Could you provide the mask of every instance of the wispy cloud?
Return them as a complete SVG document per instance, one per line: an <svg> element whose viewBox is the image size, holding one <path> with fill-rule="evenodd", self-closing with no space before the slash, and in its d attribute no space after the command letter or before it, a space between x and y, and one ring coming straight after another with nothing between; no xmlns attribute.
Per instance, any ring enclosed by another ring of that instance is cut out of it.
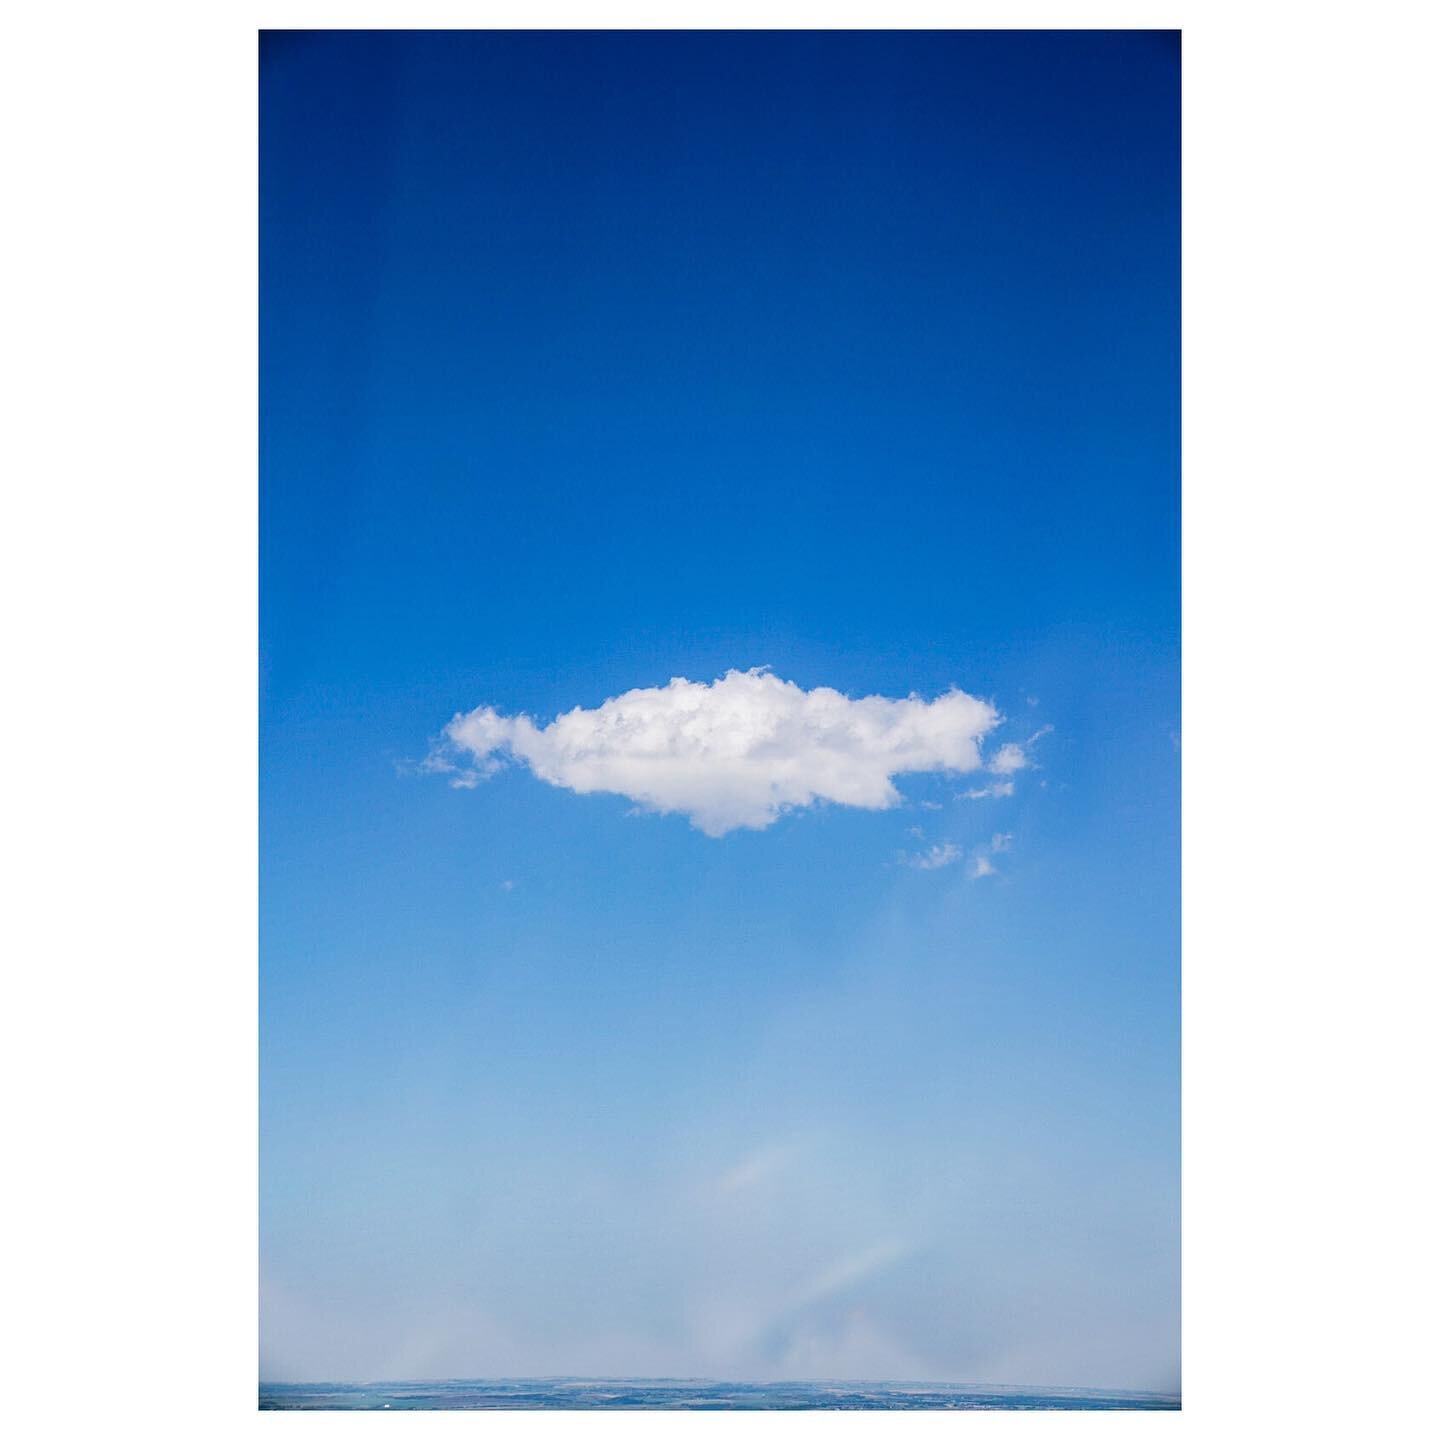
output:
<svg viewBox="0 0 1440 1440"><path fill-rule="evenodd" d="M1039 740L1053 731L1053 725L1047 724L1038 729L1023 742L1007 742L998 749L985 766L989 772L1003 777L1031 767L1034 763L1031 750ZM995 785L977 791L967 792L967 798L980 798L987 795L1013 793L1013 788L1004 791Z"/></svg>
<svg viewBox="0 0 1440 1440"><path fill-rule="evenodd" d="M1007 775L1025 768L1029 762L1025 749L1017 743L1007 743L1000 748L986 767L994 774Z"/></svg>
<svg viewBox="0 0 1440 1440"><path fill-rule="evenodd" d="M784 1171L795 1161L797 1152L794 1146L771 1144L761 1147L749 1153L719 1178L717 1188L720 1193L730 1195L750 1190Z"/></svg>
<svg viewBox="0 0 1440 1440"><path fill-rule="evenodd" d="M963 798L973 799L994 798L1000 798L1012 796L1015 788L1013 781L996 781L981 787L968 789L963 794Z"/></svg>
<svg viewBox="0 0 1440 1440"><path fill-rule="evenodd" d="M1008 775L1030 767L1033 763L1031 752L1037 741L1053 731L1053 725L1047 724L1036 731L1023 742L1010 742L1002 745L985 767L993 774Z"/></svg>
<svg viewBox="0 0 1440 1440"><path fill-rule="evenodd" d="M420 774L445 775L453 789L473 789L500 769L501 761L490 759L479 765L457 763L453 750L442 744L433 747L428 755L415 768Z"/></svg>
<svg viewBox="0 0 1440 1440"><path fill-rule="evenodd" d="M908 1245L896 1238L887 1238L861 1251L842 1256L810 1279L795 1298L796 1305L807 1305L849 1289L870 1276L887 1269L911 1252Z"/></svg>
<svg viewBox="0 0 1440 1440"><path fill-rule="evenodd" d="M919 870L935 870L955 864L969 856L968 872L971 878L981 878L998 873L991 858L1010 849L1013 837L1009 832L994 834L989 841L968 851L952 842L936 843L926 851L915 854L900 853L899 863Z"/></svg>
<svg viewBox="0 0 1440 1440"><path fill-rule="evenodd" d="M971 860L969 871L971 878L977 879L992 876L998 873L991 857L1005 852L1010 849L1013 837L1008 833L996 833L987 844L976 848L971 853Z"/></svg>
<svg viewBox="0 0 1440 1440"><path fill-rule="evenodd" d="M581 793L618 793L653 811L683 813L706 835L719 836L738 828L763 829L787 811L822 801L868 809L887 809L901 802L893 777L922 772L966 773L982 769L981 743L1002 718L990 703L955 689L932 700L870 696L854 700L827 686L807 691L762 669L732 671L710 684L674 678L664 687L633 689L592 709L577 708L542 726L526 715L507 717L487 705L453 718L424 768L468 789L491 775L507 759L525 764L540 780Z"/></svg>
<svg viewBox="0 0 1440 1440"><path fill-rule="evenodd" d="M901 863L913 868L924 870L939 869L959 861L963 857L964 851L952 843L933 844L929 850L915 855L904 855L900 857Z"/></svg>
<svg viewBox="0 0 1440 1440"><path fill-rule="evenodd" d="M1053 726L1047 724L1034 732L1024 742L1008 742L1000 746L985 764L985 770L1000 778L969 788L958 794L955 798L974 800L1008 798L1015 794L1015 783L1012 777L1019 772L1034 767L1033 748L1040 739L1053 731Z"/></svg>

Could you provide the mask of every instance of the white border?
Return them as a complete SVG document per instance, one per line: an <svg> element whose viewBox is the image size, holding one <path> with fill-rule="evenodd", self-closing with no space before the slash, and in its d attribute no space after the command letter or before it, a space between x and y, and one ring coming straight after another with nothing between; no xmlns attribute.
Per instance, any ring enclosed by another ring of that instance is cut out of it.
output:
<svg viewBox="0 0 1440 1440"><path fill-rule="evenodd" d="M1422 6L1318 7L1274 4L316 4L60 6L10 16L3 92L7 206L4 596L14 684L6 714L11 895L4 1063L10 1109L8 1414L17 1434L106 1433L118 1426L169 1437L352 1423L336 1415L273 1421L255 1407L255 37L259 26L1174 27L1185 28L1185 1411L1173 1417L995 1414L656 1416L489 1414L483 1424L511 1432L717 1427L1176 1426L1218 1435L1413 1434L1429 1368L1433 1116L1423 1104L1434 1000L1428 823L1434 453L1425 418L1434 408L1433 23ZM473 1423L454 1416L382 1420L388 1426Z"/></svg>

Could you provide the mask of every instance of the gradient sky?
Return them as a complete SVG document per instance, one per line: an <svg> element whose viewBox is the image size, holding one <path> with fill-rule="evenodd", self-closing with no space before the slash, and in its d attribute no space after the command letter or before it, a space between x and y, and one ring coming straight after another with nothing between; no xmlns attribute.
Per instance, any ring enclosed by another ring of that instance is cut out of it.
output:
<svg viewBox="0 0 1440 1440"><path fill-rule="evenodd" d="M269 1379L382 1379L559 1374L952 1380L1179 1389L1179 39L1163 33L937 33L270 34L261 42L261 712L262 1374ZM762 666L803 689L930 700L957 686L1001 712L983 753L1020 745L1023 769L899 775L891 809L821 802L718 837L620 795L578 794L512 762L468 789L425 759L453 716L483 706L538 721L633 690Z"/></svg>

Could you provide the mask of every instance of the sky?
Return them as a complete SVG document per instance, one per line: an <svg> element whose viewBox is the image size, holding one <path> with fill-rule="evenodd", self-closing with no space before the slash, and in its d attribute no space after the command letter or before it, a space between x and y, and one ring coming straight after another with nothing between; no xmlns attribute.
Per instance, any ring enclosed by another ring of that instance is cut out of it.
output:
<svg viewBox="0 0 1440 1440"><path fill-rule="evenodd" d="M1179 1390L1179 39L1163 32L731 33L287 33L260 46L261 1376L272 1381L591 1375L938 1380Z"/></svg>

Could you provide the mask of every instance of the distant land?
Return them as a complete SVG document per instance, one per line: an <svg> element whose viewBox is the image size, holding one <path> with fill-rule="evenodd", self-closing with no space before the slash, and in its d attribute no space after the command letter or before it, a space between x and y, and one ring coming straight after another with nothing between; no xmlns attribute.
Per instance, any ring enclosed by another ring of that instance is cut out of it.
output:
<svg viewBox="0 0 1440 1440"><path fill-rule="evenodd" d="M1179 1410L1181 1397L1164 1393L1074 1388L1039 1388L955 1383L802 1381L759 1383L682 1379L610 1379L556 1377L539 1379L460 1380L359 1384L321 1383L260 1383L260 1410L598 1410L621 1409L706 1410Z"/></svg>

